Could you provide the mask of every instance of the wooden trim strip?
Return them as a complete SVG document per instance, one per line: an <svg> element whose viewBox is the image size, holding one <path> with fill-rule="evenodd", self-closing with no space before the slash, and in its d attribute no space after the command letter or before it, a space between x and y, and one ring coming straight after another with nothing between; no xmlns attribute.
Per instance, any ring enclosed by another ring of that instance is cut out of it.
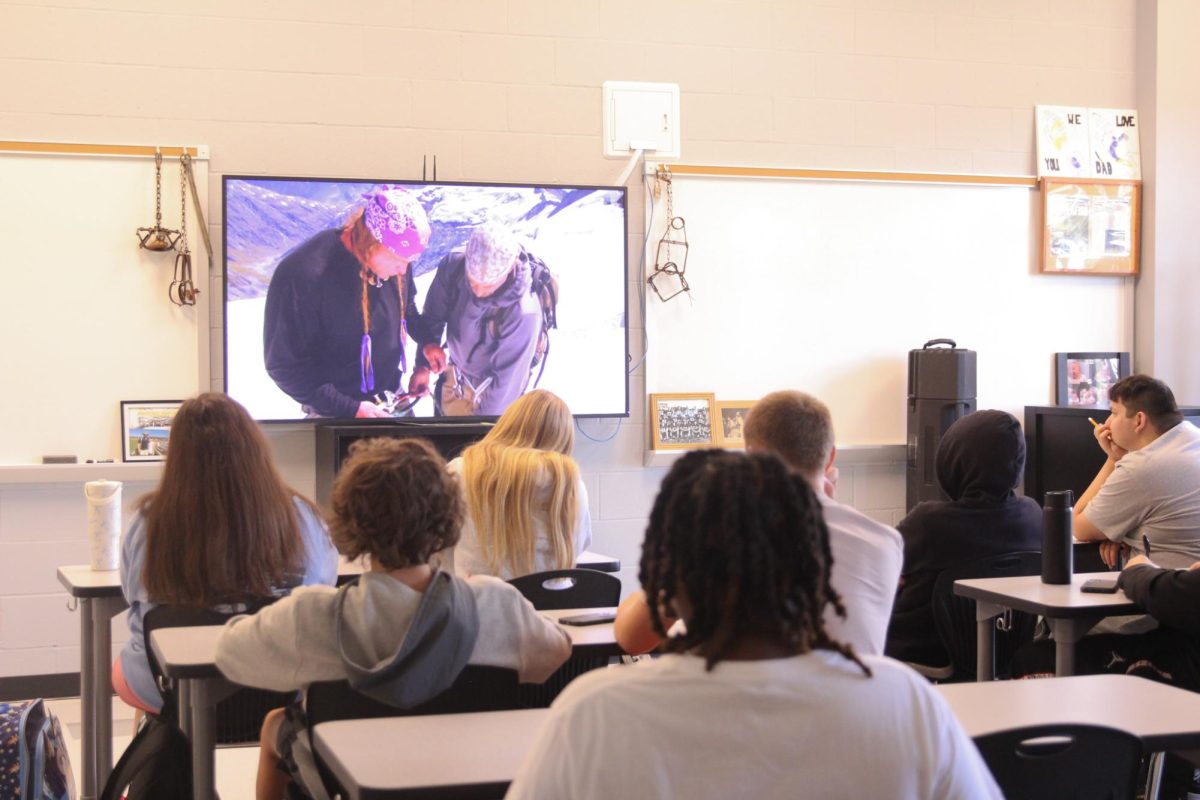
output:
<svg viewBox="0 0 1200 800"><path fill-rule="evenodd" d="M1001 185L1024 187L1033 189L1038 187L1038 178L1031 176L1014 176L971 174L916 173L900 172L752 167L709 165L660 164L658 169L673 175L728 177L774 178L876 182L894 182L950 184Z"/></svg>
<svg viewBox="0 0 1200 800"><path fill-rule="evenodd" d="M0 152L13 152L81 155L142 156L154 157L155 153L155 146L136 145L79 144L69 143L22 141L0 141ZM163 157L172 157L177 158L183 154L185 148L180 146L165 146L160 148ZM186 147L186 152L194 158L199 157L199 149L195 147Z"/></svg>

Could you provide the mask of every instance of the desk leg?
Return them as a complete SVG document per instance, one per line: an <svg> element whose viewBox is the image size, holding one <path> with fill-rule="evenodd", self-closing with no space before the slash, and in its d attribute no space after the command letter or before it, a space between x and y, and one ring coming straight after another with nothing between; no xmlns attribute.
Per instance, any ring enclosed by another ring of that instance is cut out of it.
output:
<svg viewBox="0 0 1200 800"><path fill-rule="evenodd" d="M1097 624L1100 618L1089 618L1059 619L1047 618L1055 643L1055 651L1056 657L1055 672L1056 676L1072 676L1075 672L1075 651L1077 642L1093 627Z"/></svg>
<svg viewBox="0 0 1200 800"><path fill-rule="evenodd" d="M97 787L96 762L97 728L95 689L95 655L92 598L79 598L79 607L81 622L80 642L81 646L80 681L81 711L81 800L95 800L101 787Z"/></svg>
<svg viewBox="0 0 1200 800"><path fill-rule="evenodd" d="M101 791L112 770L112 745L113 741L112 722L112 700L113 696L111 670L112 660L111 619L124 605L124 600L101 598L91 602L91 617L93 648L92 656L93 664L95 731L95 767L97 790Z"/></svg>
<svg viewBox="0 0 1200 800"><path fill-rule="evenodd" d="M181 683L191 683L190 704L192 708L191 730L191 741L193 780L193 800L212 800L215 796L215 743L216 711L211 682L203 679L181 681Z"/></svg>
<svg viewBox="0 0 1200 800"><path fill-rule="evenodd" d="M1145 798L1148 800L1157 800L1160 794L1162 774L1165 761L1165 753L1161 752L1157 752L1152 755L1149 765Z"/></svg>
<svg viewBox="0 0 1200 800"><path fill-rule="evenodd" d="M1003 612L1002 606L984 601L976 601L977 641L977 681L981 682L993 680L995 675L994 646L995 624L993 619Z"/></svg>

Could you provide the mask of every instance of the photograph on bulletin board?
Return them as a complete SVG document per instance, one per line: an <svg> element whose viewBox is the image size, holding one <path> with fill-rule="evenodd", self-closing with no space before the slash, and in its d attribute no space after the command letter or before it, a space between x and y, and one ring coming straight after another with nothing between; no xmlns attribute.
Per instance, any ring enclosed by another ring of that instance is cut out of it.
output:
<svg viewBox="0 0 1200 800"><path fill-rule="evenodd" d="M1042 178L1043 232L1041 271L1045 273L1137 275L1140 226L1140 182L1056 179Z"/></svg>

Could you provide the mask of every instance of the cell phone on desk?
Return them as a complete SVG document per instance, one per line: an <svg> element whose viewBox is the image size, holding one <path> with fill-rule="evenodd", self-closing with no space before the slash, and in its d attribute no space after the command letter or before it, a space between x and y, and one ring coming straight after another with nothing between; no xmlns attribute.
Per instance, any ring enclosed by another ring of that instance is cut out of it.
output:
<svg viewBox="0 0 1200 800"><path fill-rule="evenodd" d="M561 617L558 621L562 624L576 626L583 626L610 623L615 621L615 612L611 611L601 611Z"/></svg>
<svg viewBox="0 0 1200 800"><path fill-rule="evenodd" d="M1088 579L1081 586L1081 591L1089 593L1106 593L1111 594L1117 592L1117 580L1111 579Z"/></svg>

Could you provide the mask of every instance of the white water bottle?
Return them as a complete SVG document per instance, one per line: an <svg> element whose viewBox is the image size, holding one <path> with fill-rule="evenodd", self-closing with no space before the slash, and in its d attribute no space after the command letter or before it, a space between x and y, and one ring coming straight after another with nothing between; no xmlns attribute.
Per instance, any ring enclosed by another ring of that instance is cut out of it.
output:
<svg viewBox="0 0 1200 800"><path fill-rule="evenodd" d="M118 569L120 547L122 507L122 483L117 481L98 480L87 482L84 487L84 493L87 500L88 532L91 555L91 569L98 571L112 571Z"/></svg>

